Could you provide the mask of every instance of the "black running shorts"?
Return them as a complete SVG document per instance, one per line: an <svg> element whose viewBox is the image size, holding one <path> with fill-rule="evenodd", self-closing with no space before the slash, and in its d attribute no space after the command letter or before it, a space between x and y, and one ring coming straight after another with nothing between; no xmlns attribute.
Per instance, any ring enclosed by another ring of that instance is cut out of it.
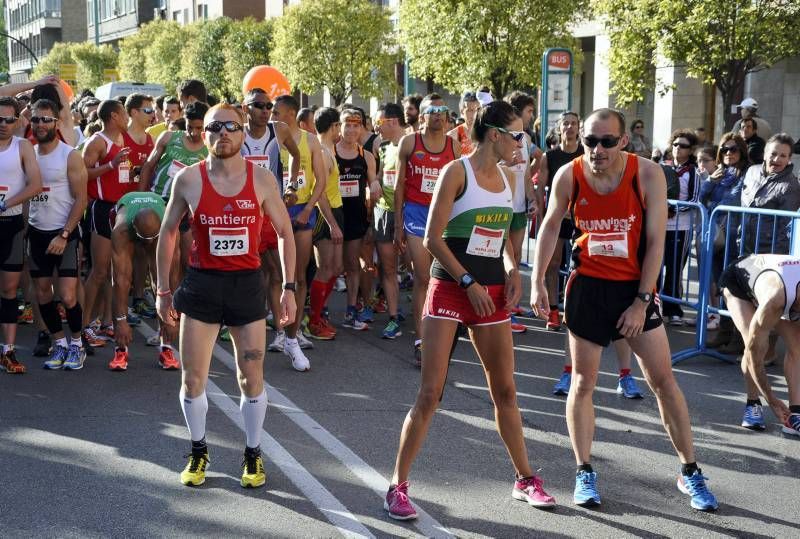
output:
<svg viewBox="0 0 800 539"><path fill-rule="evenodd" d="M74 278L78 276L78 250L79 236L77 232L73 231L67 242L66 246L62 255L53 255L46 252L52 240L60 235L60 230L46 232L29 226L28 233L28 249L29 261L28 268L32 278L51 278L56 270L59 278L70 277Z"/></svg>
<svg viewBox="0 0 800 539"><path fill-rule="evenodd" d="M0 217L0 271L9 272L21 272L23 267L25 235L25 223L23 214L7 217Z"/></svg>
<svg viewBox="0 0 800 539"><path fill-rule="evenodd" d="M616 326L622 313L637 300L639 281L613 281L585 276L572 272L567 282L565 294L565 323L571 332L577 336L604 347L608 346L611 342L623 338ZM645 312L644 332L657 328L663 324L655 294Z"/></svg>
<svg viewBox="0 0 800 539"><path fill-rule="evenodd" d="M323 240L330 240L331 238L330 232L331 232L327 222L320 212L313 233L313 241L315 242ZM344 235L345 230L344 225L344 214L341 207L331 209L334 218L337 224Z"/></svg>
<svg viewBox="0 0 800 539"><path fill-rule="evenodd" d="M238 327L266 318L266 291L264 277L261 270L236 271L232 272L204 270L189 267L181 284L174 294L174 307L180 312L194 319L211 324L222 324L232 327Z"/></svg>
<svg viewBox="0 0 800 539"><path fill-rule="evenodd" d="M113 225L111 221L111 214L116 205L115 203L101 200L94 200L90 202L87 210L89 219L88 219L91 231L107 239L111 239L111 232Z"/></svg>

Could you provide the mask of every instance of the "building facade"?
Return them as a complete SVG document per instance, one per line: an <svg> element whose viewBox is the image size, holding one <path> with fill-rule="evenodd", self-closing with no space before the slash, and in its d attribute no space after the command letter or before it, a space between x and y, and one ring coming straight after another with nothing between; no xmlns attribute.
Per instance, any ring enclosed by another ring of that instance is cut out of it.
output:
<svg viewBox="0 0 800 539"><path fill-rule="evenodd" d="M249 16L258 19L264 19L266 3L249 0L168 0L168 7L169 18L182 24L187 24L197 21L217 18L225 16L234 19L242 19Z"/></svg>
<svg viewBox="0 0 800 539"><path fill-rule="evenodd" d="M137 32L141 25L163 15L167 7L167 0L86 0L86 22L87 32L84 38L100 44L109 44L116 47L120 39Z"/></svg>

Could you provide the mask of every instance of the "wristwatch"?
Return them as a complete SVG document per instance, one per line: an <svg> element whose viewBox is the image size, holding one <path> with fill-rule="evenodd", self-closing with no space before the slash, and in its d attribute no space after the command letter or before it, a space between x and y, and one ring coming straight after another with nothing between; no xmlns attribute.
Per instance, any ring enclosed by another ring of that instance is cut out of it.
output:
<svg viewBox="0 0 800 539"><path fill-rule="evenodd" d="M653 297L651 293L637 293L637 298L648 305L651 301Z"/></svg>
<svg viewBox="0 0 800 539"><path fill-rule="evenodd" d="M65 228L64 230L63 228L60 234L60 237L65 240L68 240L70 236L70 232Z"/></svg>
<svg viewBox="0 0 800 539"><path fill-rule="evenodd" d="M475 279L469 273L465 273L460 277L459 282L459 286L463 289L468 289L472 285L476 283Z"/></svg>
<svg viewBox="0 0 800 539"><path fill-rule="evenodd" d="M285 290L296 291L296 283L294 282L288 282L283 285L283 289Z"/></svg>

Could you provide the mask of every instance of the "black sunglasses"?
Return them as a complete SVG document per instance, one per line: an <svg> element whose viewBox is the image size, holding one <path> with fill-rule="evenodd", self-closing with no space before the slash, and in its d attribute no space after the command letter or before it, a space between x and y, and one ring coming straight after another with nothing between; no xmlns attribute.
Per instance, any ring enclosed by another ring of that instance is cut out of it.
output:
<svg viewBox="0 0 800 539"><path fill-rule="evenodd" d="M0 123L5 123L9 125L13 124L18 120L18 116L8 116L4 117L0 116Z"/></svg>
<svg viewBox="0 0 800 539"><path fill-rule="evenodd" d="M248 106L263 110L265 109L268 110L272 110L273 106L272 102L252 102L247 104Z"/></svg>
<svg viewBox="0 0 800 539"><path fill-rule="evenodd" d="M224 122L220 121L212 121L204 127L205 132L217 133L221 132L223 126L229 133L241 131L243 128L243 126L237 122L233 121L228 121Z"/></svg>
<svg viewBox="0 0 800 539"><path fill-rule="evenodd" d="M690 149L692 146L690 144L675 142L671 145L674 147L678 147L684 149Z"/></svg>
<svg viewBox="0 0 800 539"><path fill-rule="evenodd" d="M724 146L720 149L722 154L723 153L725 154L729 153L736 153L740 152L738 146Z"/></svg>
<svg viewBox="0 0 800 539"><path fill-rule="evenodd" d="M146 114L153 114L155 111L155 109L151 107L142 107L137 109L138 110Z"/></svg>
<svg viewBox="0 0 800 539"><path fill-rule="evenodd" d="M593 135L583 136L583 144L590 148L595 148L599 144L604 148L608 149L616 146L622 137L605 136L601 138Z"/></svg>
<svg viewBox="0 0 800 539"><path fill-rule="evenodd" d="M30 120L31 124L41 124L39 123L49 124L55 122L57 119L53 117L43 116L32 116Z"/></svg>

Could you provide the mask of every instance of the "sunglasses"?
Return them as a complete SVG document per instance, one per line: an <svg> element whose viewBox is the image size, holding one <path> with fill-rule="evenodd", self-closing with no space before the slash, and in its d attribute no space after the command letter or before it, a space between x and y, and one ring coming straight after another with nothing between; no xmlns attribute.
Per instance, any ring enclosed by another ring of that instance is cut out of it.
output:
<svg viewBox="0 0 800 539"><path fill-rule="evenodd" d="M151 107L144 107L136 109L146 114L153 114L155 111L155 109Z"/></svg>
<svg viewBox="0 0 800 539"><path fill-rule="evenodd" d="M635 129L643 128L645 126L641 125L635 125L634 128Z"/></svg>
<svg viewBox="0 0 800 539"><path fill-rule="evenodd" d="M436 114L445 113L449 112L450 108L444 105L439 105L441 106L429 106L425 109L424 114Z"/></svg>
<svg viewBox="0 0 800 539"><path fill-rule="evenodd" d="M33 124L49 124L55 122L57 119L53 117L43 116L32 116L29 121Z"/></svg>
<svg viewBox="0 0 800 539"><path fill-rule="evenodd" d="M159 236L159 232L152 236L142 236L138 231L134 229L135 231L135 235L140 239L144 241L151 241L156 240Z"/></svg>
<svg viewBox="0 0 800 539"><path fill-rule="evenodd" d="M229 133L241 131L243 128L243 126L237 122L233 121L212 121L204 127L205 132L217 133L221 132L223 126Z"/></svg>
<svg viewBox="0 0 800 539"><path fill-rule="evenodd" d="M675 142L671 145L676 148L688 149L692 148L690 144Z"/></svg>
<svg viewBox="0 0 800 539"><path fill-rule="evenodd" d="M250 102L252 103L247 103L248 106L256 108L262 110L266 109L267 110L272 110L273 106L273 102Z"/></svg>
<svg viewBox="0 0 800 539"><path fill-rule="evenodd" d="M583 144L590 148L595 148L599 144L604 148L609 149L615 147L620 141L621 137L606 136L602 137L598 137L593 135L583 136Z"/></svg>
<svg viewBox="0 0 800 539"><path fill-rule="evenodd" d="M523 140L525 133L521 131L511 131L501 127L488 124L484 124L488 127L493 128L497 130L502 133L511 135L513 139L517 142L519 142Z"/></svg>
<svg viewBox="0 0 800 539"><path fill-rule="evenodd" d="M721 149L721 153L725 154L730 153L736 153L740 152L738 146L723 146Z"/></svg>
<svg viewBox="0 0 800 539"><path fill-rule="evenodd" d="M0 123L5 123L10 125L15 123L18 119L18 117L14 116L8 116L4 117L0 116Z"/></svg>

